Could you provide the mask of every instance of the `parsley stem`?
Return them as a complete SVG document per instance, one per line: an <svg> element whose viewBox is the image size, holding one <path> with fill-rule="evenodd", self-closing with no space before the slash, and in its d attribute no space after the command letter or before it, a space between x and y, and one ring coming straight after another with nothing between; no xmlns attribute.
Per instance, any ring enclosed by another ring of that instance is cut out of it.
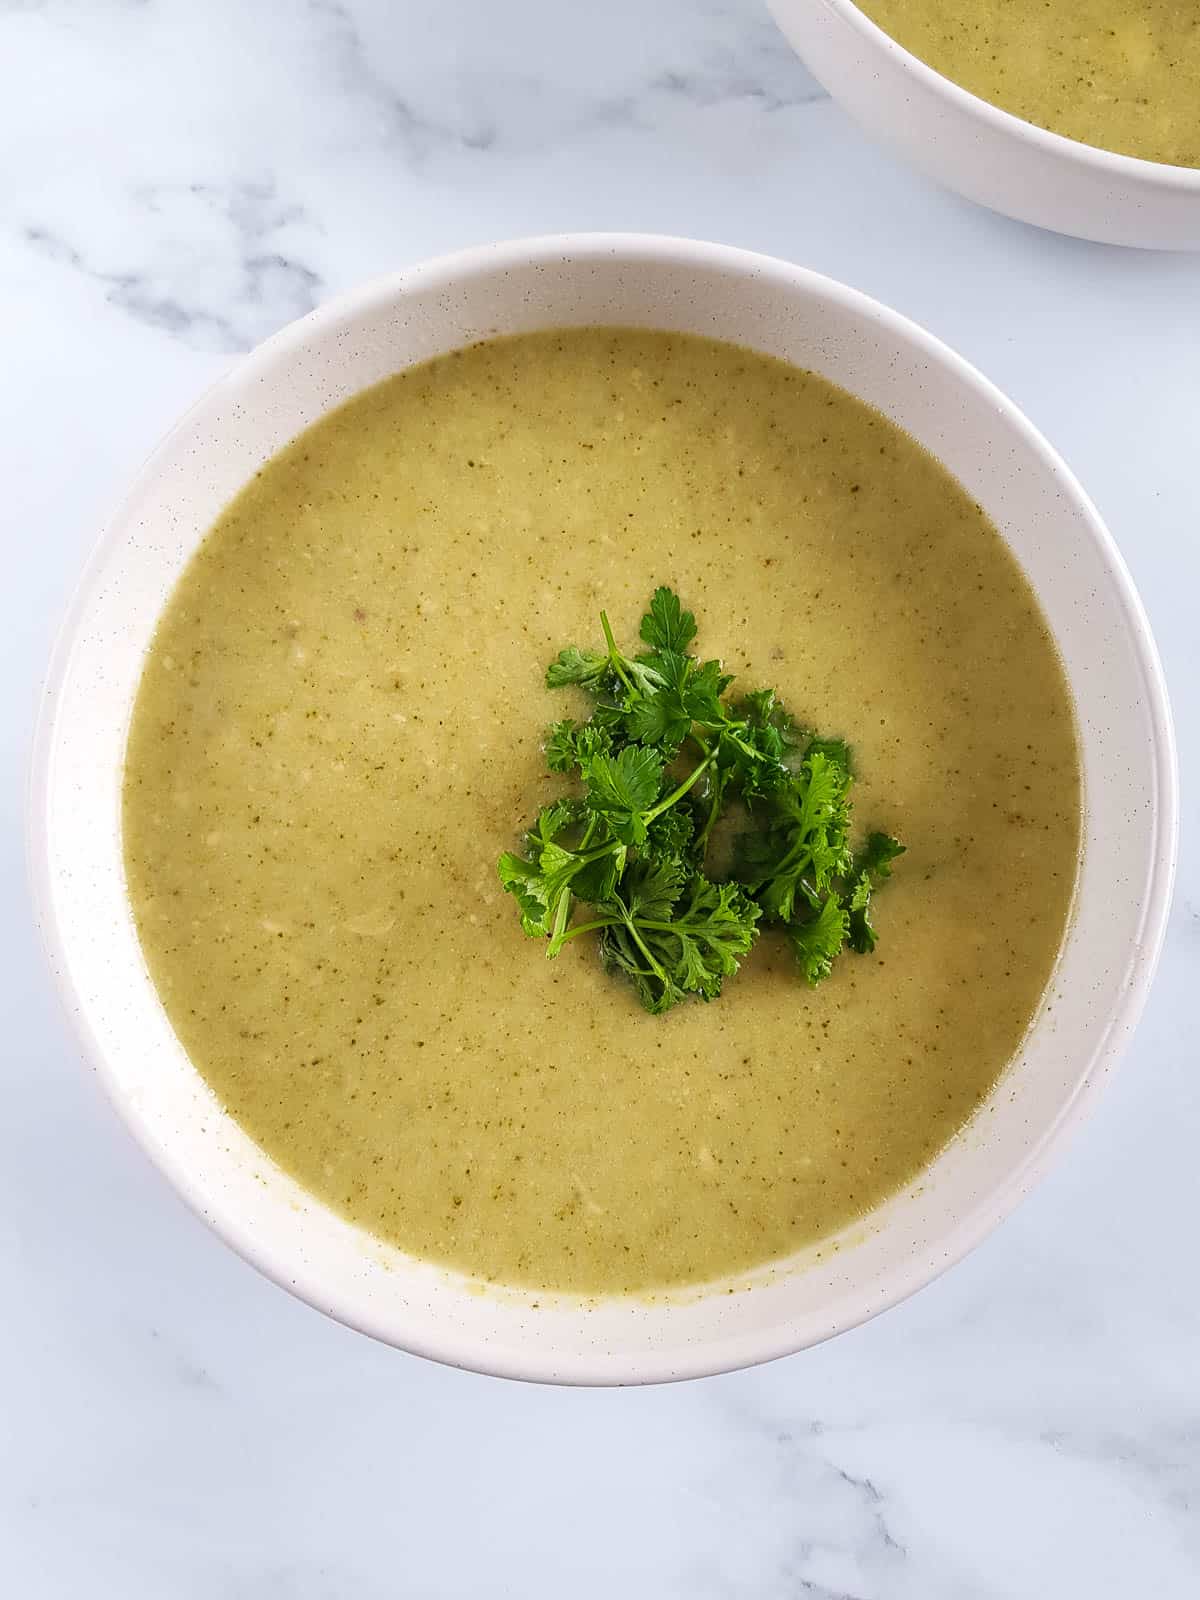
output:
<svg viewBox="0 0 1200 1600"><path fill-rule="evenodd" d="M631 937L645 958L655 976L666 986L668 981L664 970L652 954L640 936L632 919L627 912L625 924Z"/></svg>
<svg viewBox="0 0 1200 1600"><path fill-rule="evenodd" d="M807 835L802 835L785 854L780 862L773 866L770 873L770 877L778 877L803 871L803 864L812 865L811 843Z"/></svg>
<svg viewBox="0 0 1200 1600"><path fill-rule="evenodd" d="M708 815L703 828L696 842L696 847L702 862L705 855L710 834L718 817L723 797L723 787L719 784L714 786L713 793Z"/></svg>
<svg viewBox="0 0 1200 1600"><path fill-rule="evenodd" d="M606 855L615 853L619 847L614 840L588 851L576 854L577 869L581 866Z"/></svg>
<svg viewBox="0 0 1200 1600"><path fill-rule="evenodd" d="M561 935L557 942L560 946L580 935L599 930L615 925L619 919L606 917L573 926Z"/></svg>
<svg viewBox="0 0 1200 1600"><path fill-rule="evenodd" d="M574 927L558 941L559 947L568 939L586 932L614 926L625 928L633 941L649 965L651 973L667 986L667 974L641 938L629 909L618 898L616 905L621 913L620 917L608 917ZM663 927L663 924L645 923L649 927Z"/></svg>
<svg viewBox="0 0 1200 1600"><path fill-rule="evenodd" d="M600 614L602 626L605 637L611 664L628 693L633 693L633 687L623 668L621 655L617 648L607 613L602 610Z"/></svg>
<svg viewBox="0 0 1200 1600"><path fill-rule="evenodd" d="M715 759L716 751L712 750L675 791L651 810L645 813L645 823L650 823L676 803L683 797Z"/></svg>
<svg viewBox="0 0 1200 1600"><path fill-rule="evenodd" d="M570 917L574 898L568 888L562 895L559 901L554 924L551 933L551 947L561 939Z"/></svg>

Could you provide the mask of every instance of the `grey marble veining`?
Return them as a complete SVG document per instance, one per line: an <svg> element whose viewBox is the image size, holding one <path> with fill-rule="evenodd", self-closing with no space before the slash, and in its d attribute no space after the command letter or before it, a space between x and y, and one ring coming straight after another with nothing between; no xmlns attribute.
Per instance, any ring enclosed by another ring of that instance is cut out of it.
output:
<svg viewBox="0 0 1200 1600"><path fill-rule="evenodd" d="M0 1591L27 1600L356 1600L493 1595L668 1600L1190 1600L1200 1592L1200 1289L1193 1233L1200 1208L1200 1057L1192 1011L1200 958L1200 654L1196 458L1200 427L1200 263L1057 240L984 213L936 190L861 137L815 87L755 0L622 0L589 9L541 0L260 0L12 0L0 6L0 275L4 290L0 444L12 601L0 641L0 971L0 1267L6 1292L0 1326ZM1030 412L1085 480L1129 559L1158 633L1174 695L1185 786L1183 861L1167 951L1142 1029L1096 1115L1033 1198L967 1261L905 1306L824 1348L747 1374L655 1391L557 1392L479 1379L400 1356L337 1328L258 1278L194 1220L134 1149L79 1063L44 977L26 906L21 838L24 764L36 688L56 620L99 523L147 448L232 355L355 280L470 241L576 227L636 227L727 240L799 259L881 296L963 350Z"/></svg>
<svg viewBox="0 0 1200 1600"><path fill-rule="evenodd" d="M146 185L131 193L131 204L151 228L155 220L166 217L173 236L166 259L143 270L98 265L65 237L35 223L25 226L23 240L48 260L82 274L103 292L106 302L137 319L202 348L235 352L260 341L284 322L306 314L316 305L323 284L318 275L280 247L287 230L303 226L306 216L299 207L279 204L274 180L232 184ZM210 282L174 241L196 235L217 234L231 261L219 310L214 306Z"/></svg>

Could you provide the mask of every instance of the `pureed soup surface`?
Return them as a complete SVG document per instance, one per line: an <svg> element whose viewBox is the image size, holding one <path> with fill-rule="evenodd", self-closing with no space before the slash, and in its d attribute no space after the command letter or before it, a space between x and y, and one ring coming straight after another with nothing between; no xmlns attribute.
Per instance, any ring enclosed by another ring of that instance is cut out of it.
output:
<svg viewBox="0 0 1200 1600"><path fill-rule="evenodd" d="M941 467L887 420L818 377L722 343L657 333L588 329L489 342L400 375L352 400L276 456L223 514L186 571L158 627L136 704L127 756L124 821L128 881L147 963L182 1043L230 1113L300 1183L356 1222L409 1251L493 1280L581 1292L624 1291L705 1279L776 1259L856 1218L909 1179L968 1117L1013 1054L1039 1001L1063 933L1078 857L1079 783L1072 709L1058 659L1028 586L988 521ZM818 991L806 988L783 941L767 933L721 998L650 1017L583 938L552 962L523 933L494 863L563 780L546 774L539 741L547 722L584 706L542 687L545 665L564 643L595 641L601 605L626 639L657 583L671 582L698 617L700 653L721 655L744 687L773 684L797 714L856 747L856 823L893 829L910 847L878 901L879 953L845 957Z"/></svg>
<svg viewBox="0 0 1200 1600"><path fill-rule="evenodd" d="M1200 3L1196 0L969 0L854 0L861 10L898 42L937 71L982 98L1034 124L1100 148L1163 163L1200 167Z"/></svg>

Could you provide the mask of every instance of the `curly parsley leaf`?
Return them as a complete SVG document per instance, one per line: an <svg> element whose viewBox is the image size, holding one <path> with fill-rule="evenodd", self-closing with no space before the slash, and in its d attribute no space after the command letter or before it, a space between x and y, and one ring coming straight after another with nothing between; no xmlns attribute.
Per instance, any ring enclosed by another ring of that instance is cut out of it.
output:
<svg viewBox="0 0 1200 1600"><path fill-rule="evenodd" d="M860 954L872 953L876 945L876 932L871 919L871 903L875 887L891 876L893 860L905 853L905 847L886 833L874 832L869 835L863 850L855 857L852 880L847 901L849 916L848 939L852 949Z"/></svg>
<svg viewBox="0 0 1200 1600"><path fill-rule="evenodd" d="M691 811L683 803L668 809L649 822L647 829L646 851L653 859L685 862L691 854L696 834L695 820Z"/></svg>
<svg viewBox="0 0 1200 1600"><path fill-rule="evenodd" d="M560 800L542 810L526 837L527 855L523 857L508 851L499 858L498 872L502 886L515 897L520 908L523 930L531 936L550 936L560 904L578 867L575 855L558 841L579 822L582 809L576 800Z"/></svg>
<svg viewBox="0 0 1200 1600"><path fill-rule="evenodd" d="M669 918L689 875L687 868L677 859L665 858L654 860L641 860L632 865L622 884L621 914L627 913L632 920Z"/></svg>
<svg viewBox="0 0 1200 1600"><path fill-rule="evenodd" d="M602 652L588 651L572 646L563 649L547 669L545 679L546 687L551 689L574 684L590 689L597 689L603 682L612 667L609 656Z"/></svg>
<svg viewBox="0 0 1200 1600"><path fill-rule="evenodd" d="M810 919L788 923L787 936L806 979L813 987L829 975L833 962L845 944L849 933L850 916L836 894L830 894Z"/></svg>
<svg viewBox="0 0 1200 1600"><path fill-rule="evenodd" d="M605 964L630 978L645 1008L659 1014L692 995L708 1000L718 997L725 978L734 974L756 938L759 909L734 883L717 885L696 872L687 877L677 864L659 864L631 883L628 900L616 899L600 942Z"/></svg>
<svg viewBox="0 0 1200 1600"><path fill-rule="evenodd" d="M739 775L744 796L752 799L785 787L807 741L792 716L779 701L773 689L750 692L735 709L736 719L730 738L736 738Z"/></svg>
<svg viewBox="0 0 1200 1600"><path fill-rule="evenodd" d="M817 909L834 877L849 870L852 859L848 843L850 774L824 747L806 753L794 782L770 795L770 823L766 832L746 842L744 880L770 918L787 924L802 913L805 905Z"/></svg>
<svg viewBox="0 0 1200 1600"><path fill-rule="evenodd" d="M583 724L566 719L550 726L545 737L544 746L547 767L553 773L567 773L587 765L596 755L609 751L612 747L612 731L604 722L593 719Z"/></svg>

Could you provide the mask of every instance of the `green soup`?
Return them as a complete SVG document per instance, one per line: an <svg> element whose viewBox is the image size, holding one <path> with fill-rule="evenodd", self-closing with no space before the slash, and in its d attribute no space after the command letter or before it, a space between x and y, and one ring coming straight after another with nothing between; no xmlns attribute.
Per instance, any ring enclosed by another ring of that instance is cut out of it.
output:
<svg viewBox="0 0 1200 1600"><path fill-rule="evenodd" d="M967 1119L1013 1055L1043 993L1065 926L1078 852L1079 781L1071 702L1055 651L1028 586L983 513L931 457L881 416L817 377L726 344L662 333L590 328L486 343L387 380L323 420L269 462L220 518L177 585L147 658L128 745L123 812L128 882L145 956L174 1029L221 1102L265 1151L324 1202L402 1249L490 1280L581 1292L632 1291L711 1278L781 1257L859 1217L911 1178ZM771 683L801 716L856 745L858 822L892 828L911 846L878 905L879 954L849 960L815 993L802 984L786 947L765 935L724 997L652 1018L579 941L553 963L523 935L494 863L559 780L545 773L539 735L570 707L541 688L545 664L565 642L591 640L603 604L619 636L631 636L647 595L670 582L699 617L702 653L720 655L746 686Z"/></svg>
<svg viewBox="0 0 1200 1600"><path fill-rule="evenodd" d="M1200 168L1200 3L1196 0L969 0L855 0L861 10L913 54L972 93L1036 125L1100 148L1158 162Z"/></svg>

